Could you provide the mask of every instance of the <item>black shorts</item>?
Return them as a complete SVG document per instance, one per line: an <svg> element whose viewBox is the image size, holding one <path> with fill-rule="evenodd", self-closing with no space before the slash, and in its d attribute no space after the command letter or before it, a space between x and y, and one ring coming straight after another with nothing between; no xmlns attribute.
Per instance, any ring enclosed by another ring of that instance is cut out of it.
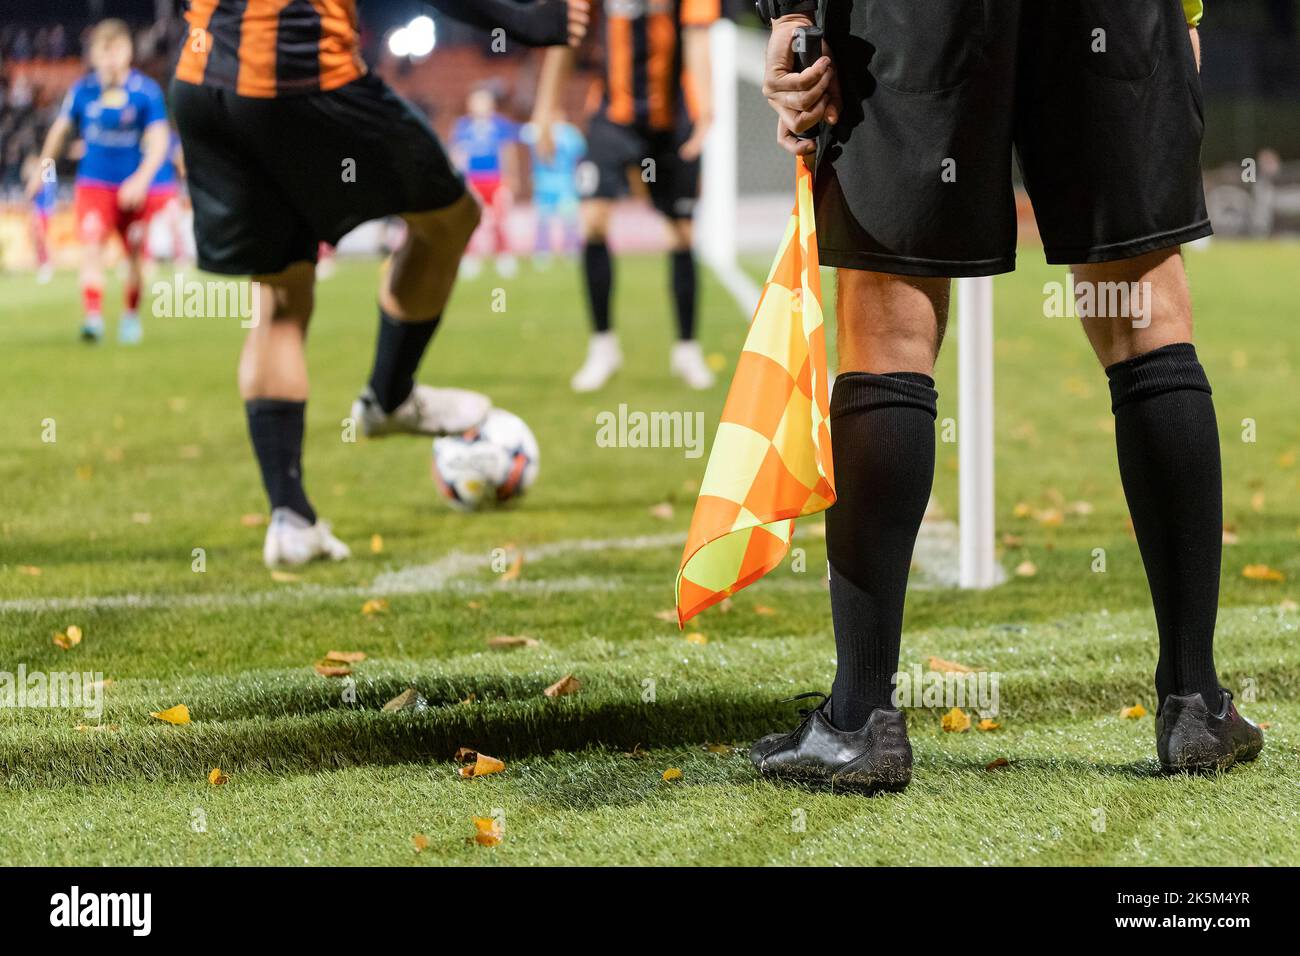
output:
<svg viewBox="0 0 1300 956"><path fill-rule="evenodd" d="M276 274L294 262L315 262L319 242L334 243L360 223L390 215L444 208L464 196L467 188L428 122L376 76L368 75L332 91L268 98L243 97L225 90L173 80L170 89L171 106L183 146L193 210L198 262L203 270L230 275Z"/></svg>
<svg viewBox="0 0 1300 956"><path fill-rule="evenodd" d="M653 205L662 214L672 219L688 219L692 217L699 192L700 164L698 159L690 161L681 158L677 150L690 136L691 126L684 114L675 129L662 131L614 123L601 112L592 118L588 131L588 154L578 171L578 185L581 198L616 199L629 193L628 173L639 175L647 185Z"/></svg>
<svg viewBox="0 0 1300 956"><path fill-rule="evenodd" d="M1011 160L1014 147L1050 264L1100 262L1126 258L1211 235L1199 163L1204 123L1200 83L1180 0L823 0L825 30L836 64L845 104L841 121L821 137L815 188L819 250L824 265L892 273L957 277L1001 273L1014 269L1017 226Z"/></svg>

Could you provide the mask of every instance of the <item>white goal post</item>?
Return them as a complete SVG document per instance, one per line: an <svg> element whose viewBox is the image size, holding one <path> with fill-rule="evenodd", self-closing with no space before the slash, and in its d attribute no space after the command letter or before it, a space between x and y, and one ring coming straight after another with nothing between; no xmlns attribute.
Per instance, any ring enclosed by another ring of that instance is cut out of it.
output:
<svg viewBox="0 0 1300 956"><path fill-rule="evenodd" d="M704 152L702 175L703 185L695 239L697 252L735 299L747 322L757 304L760 284L738 264L742 248L774 250L784 227L791 199L789 193L769 206L778 211L771 225L775 238L751 227L753 219L741 206L774 197L741 198L739 184L742 164L753 161L741 152L739 87L742 82L756 94L761 90L766 32L741 28L725 18L711 28L714 124ZM958 581L961 588L984 589L1001 583L1005 575L995 555L993 352L993 298L991 277L956 279L958 374L959 508Z"/></svg>

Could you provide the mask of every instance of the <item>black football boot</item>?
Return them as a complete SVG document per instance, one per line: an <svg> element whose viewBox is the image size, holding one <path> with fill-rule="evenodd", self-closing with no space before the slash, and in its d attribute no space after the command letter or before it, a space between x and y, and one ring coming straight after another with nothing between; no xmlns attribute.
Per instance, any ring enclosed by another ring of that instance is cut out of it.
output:
<svg viewBox="0 0 1300 956"><path fill-rule="evenodd" d="M1221 711L1217 715L1210 713L1201 694L1168 695L1161 706L1155 722L1158 757L1162 768L1167 773L1190 772L1209 772L1226 769L1235 763L1253 760L1262 751L1263 733L1257 725L1240 715L1233 702L1231 692L1224 690Z"/></svg>
<svg viewBox="0 0 1300 956"><path fill-rule="evenodd" d="M902 711L879 708L873 711L862 728L854 731L842 731L831 725L824 712L830 699L825 695L816 692L795 696L791 701L820 696L822 702L814 709L801 709L802 721L793 732L764 736L751 747L750 758L761 775L772 778L816 784L866 793L903 790L911 780L912 754Z"/></svg>

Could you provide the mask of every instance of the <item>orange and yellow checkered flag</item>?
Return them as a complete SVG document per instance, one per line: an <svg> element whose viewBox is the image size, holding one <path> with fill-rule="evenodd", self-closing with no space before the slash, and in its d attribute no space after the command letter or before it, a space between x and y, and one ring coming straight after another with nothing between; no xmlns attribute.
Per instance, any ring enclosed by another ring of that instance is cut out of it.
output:
<svg viewBox="0 0 1300 956"><path fill-rule="evenodd" d="M835 500L828 412L828 383L811 173L798 158L794 209L756 310L732 382L703 479L677 578L677 609L679 624L762 577L783 559L794 531L794 518L826 510Z"/></svg>

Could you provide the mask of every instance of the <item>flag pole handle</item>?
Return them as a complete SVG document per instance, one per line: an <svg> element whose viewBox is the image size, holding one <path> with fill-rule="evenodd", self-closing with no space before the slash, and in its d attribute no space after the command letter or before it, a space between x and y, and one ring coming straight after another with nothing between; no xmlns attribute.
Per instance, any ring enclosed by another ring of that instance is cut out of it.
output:
<svg viewBox="0 0 1300 956"><path fill-rule="evenodd" d="M807 70L821 58L823 31L819 26L807 26L795 29L792 41L792 49L795 55L796 63L800 72ZM816 140L821 132L823 124L819 123L804 132L795 134L799 140Z"/></svg>

